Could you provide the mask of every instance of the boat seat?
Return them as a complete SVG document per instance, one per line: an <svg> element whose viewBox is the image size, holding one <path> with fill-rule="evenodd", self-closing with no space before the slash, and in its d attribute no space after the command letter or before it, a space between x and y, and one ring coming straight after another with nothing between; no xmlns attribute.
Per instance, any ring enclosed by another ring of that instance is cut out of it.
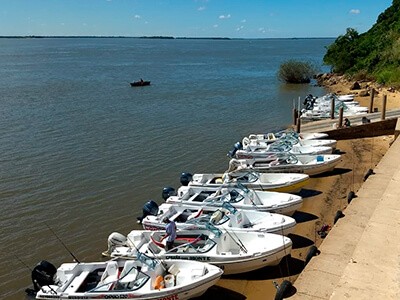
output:
<svg viewBox="0 0 400 300"><path fill-rule="evenodd" d="M151 241L147 244L147 247L150 252L154 254L158 254L161 250L160 248Z"/></svg>
<svg viewBox="0 0 400 300"><path fill-rule="evenodd" d="M124 267L119 277L120 277L120 281L119 282L124 285L123 286L127 288L131 288L129 284L133 284L137 278L138 274L138 270L136 268L136 262L133 260L129 260L125 262Z"/></svg>
<svg viewBox="0 0 400 300"><path fill-rule="evenodd" d="M262 141L262 140L266 139L265 138L264 134L257 134L257 139Z"/></svg>
<svg viewBox="0 0 400 300"><path fill-rule="evenodd" d="M186 270L187 271L181 272L180 272L175 276L176 280L176 286L181 285L185 283L193 281L195 279L200 277L204 275L206 271L206 269L203 265L202 267L198 267Z"/></svg>
<svg viewBox="0 0 400 300"><path fill-rule="evenodd" d="M168 270L168 272L176 277L177 275L180 271L178 267L174 264L172 264Z"/></svg>
<svg viewBox="0 0 400 300"><path fill-rule="evenodd" d="M97 286L98 288L95 290L102 291L106 291L112 289L113 286L116 280L118 280L119 276L119 272L118 263L115 261L109 261L107 264L105 271L104 271L100 280Z"/></svg>

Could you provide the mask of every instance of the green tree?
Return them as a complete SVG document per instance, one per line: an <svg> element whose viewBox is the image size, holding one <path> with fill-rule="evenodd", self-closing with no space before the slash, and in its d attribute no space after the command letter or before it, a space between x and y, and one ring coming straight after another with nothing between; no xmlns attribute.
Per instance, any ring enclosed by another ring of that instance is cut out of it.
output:
<svg viewBox="0 0 400 300"><path fill-rule="evenodd" d="M328 65L332 66L334 72L339 73L343 73L350 69L355 65L356 61L355 55L357 51L355 45L356 45L356 41L359 37L358 33L355 29L347 28L345 35L342 35L337 38L334 43L327 47L327 51L323 59L324 63Z"/></svg>
<svg viewBox="0 0 400 300"><path fill-rule="evenodd" d="M278 72L278 79L287 83L309 83L311 79L317 73L317 69L313 63L309 62L302 62L294 60L290 60L282 63Z"/></svg>

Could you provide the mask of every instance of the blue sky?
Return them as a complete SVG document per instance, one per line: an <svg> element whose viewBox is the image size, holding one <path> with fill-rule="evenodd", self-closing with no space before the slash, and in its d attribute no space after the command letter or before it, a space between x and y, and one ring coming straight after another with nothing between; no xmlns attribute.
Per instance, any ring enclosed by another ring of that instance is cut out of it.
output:
<svg viewBox="0 0 400 300"><path fill-rule="evenodd" d="M203 37L255 38L334 37L345 33L347 27L355 28L360 34L366 31L376 22L378 15L391 5L392 0L201 0L0 0L0 35L51 35L144 36Z"/></svg>

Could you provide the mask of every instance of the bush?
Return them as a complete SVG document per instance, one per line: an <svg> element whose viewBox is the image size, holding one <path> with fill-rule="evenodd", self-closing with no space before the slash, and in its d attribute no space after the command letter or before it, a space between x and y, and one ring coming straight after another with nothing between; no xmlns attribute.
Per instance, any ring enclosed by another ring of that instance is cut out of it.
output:
<svg viewBox="0 0 400 300"><path fill-rule="evenodd" d="M278 79L287 83L309 83L314 76L317 72L317 68L312 63L308 62L303 62L292 60L286 62L282 63L278 72Z"/></svg>

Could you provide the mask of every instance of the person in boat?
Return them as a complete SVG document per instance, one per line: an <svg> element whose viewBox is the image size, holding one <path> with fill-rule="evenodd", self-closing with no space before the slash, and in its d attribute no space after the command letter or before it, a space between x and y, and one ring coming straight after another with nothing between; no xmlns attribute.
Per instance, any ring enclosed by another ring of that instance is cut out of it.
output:
<svg viewBox="0 0 400 300"><path fill-rule="evenodd" d="M140 81L143 85L143 81L144 82L142 78L140 78Z"/></svg>
<svg viewBox="0 0 400 300"><path fill-rule="evenodd" d="M161 243L166 237L166 248L165 246L166 251L172 250L174 242L176 238L176 226L175 222L166 217L167 218L164 218L163 222L166 223L165 229L166 231L166 235L161 239Z"/></svg>
<svg viewBox="0 0 400 300"><path fill-rule="evenodd" d="M351 124L348 118L345 118L344 121L344 127L350 127L351 125Z"/></svg>

